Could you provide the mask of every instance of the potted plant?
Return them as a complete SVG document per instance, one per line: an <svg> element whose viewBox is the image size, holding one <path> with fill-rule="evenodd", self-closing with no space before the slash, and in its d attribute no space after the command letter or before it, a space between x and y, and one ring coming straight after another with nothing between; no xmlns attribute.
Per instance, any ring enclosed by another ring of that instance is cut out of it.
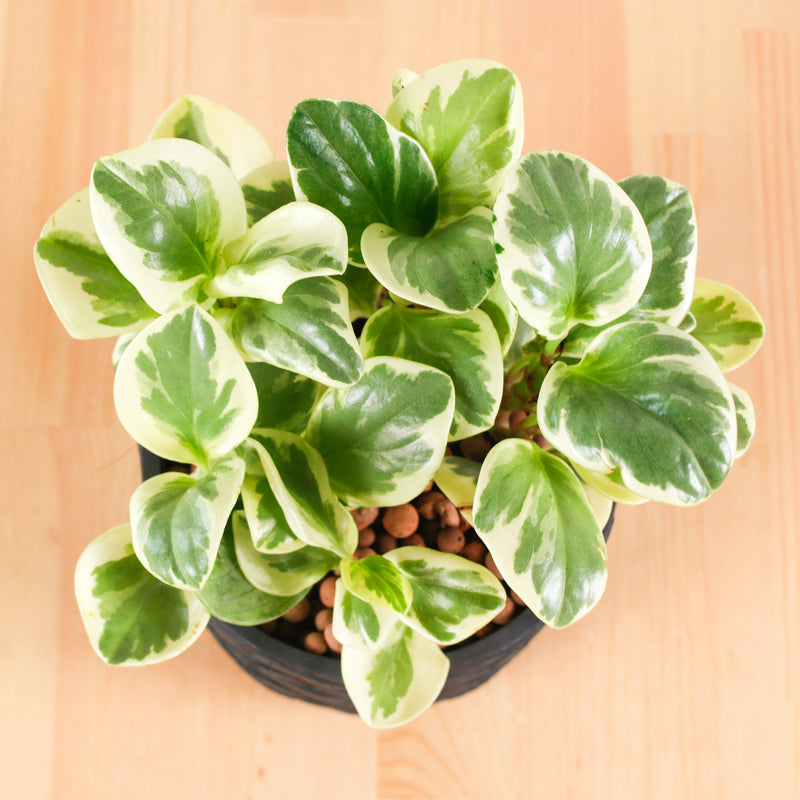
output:
<svg viewBox="0 0 800 800"><path fill-rule="evenodd" d="M248 626L264 623L294 609L314 584L335 574L331 630L340 644L343 680L359 714L375 728L401 724L425 710L439 695L450 665L442 650L484 628L506 605L504 585L486 566L452 552L404 544L383 553L359 551L358 510L407 506L434 482L470 521L507 586L547 625L561 628L581 618L598 602L607 581L603 527L613 502L695 505L716 491L753 436L754 410L746 393L723 375L755 353L764 332L760 318L748 300L724 284L696 279L697 235L692 199L682 186L659 176L637 175L616 182L581 157L561 152L523 153L522 93L515 75L498 63L468 59L395 77L392 101L383 115L361 103L316 99L298 103L288 123L286 161L276 160L258 132L236 113L202 98L187 95L167 109L144 144L95 163L89 186L54 212L35 247L35 264L48 297L69 333L78 338L116 336L114 398L122 426L148 451L192 469L151 476L132 493L129 521L89 543L76 567L75 592L89 639L100 657L111 664L146 664L173 657L194 642L213 617Z"/></svg>

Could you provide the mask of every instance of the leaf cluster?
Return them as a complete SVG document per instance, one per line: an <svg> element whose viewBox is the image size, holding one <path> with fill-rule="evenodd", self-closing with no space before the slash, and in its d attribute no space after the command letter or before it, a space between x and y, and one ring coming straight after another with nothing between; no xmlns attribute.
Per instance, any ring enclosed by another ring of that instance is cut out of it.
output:
<svg viewBox="0 0 800 800"><path fill-rule="evenodd" d="M131 498L130 520L89 544L76 568L76 595L89 637L99 656L113 665L150 663L173 657L197 639L210 617L253 626L283 615L332 569L338 574L333 629L342 646L342 677L361 716L374 727L398 726L434 702L450 668L440 646L458 643L485 625L504 607L504 587L487 569L458 556L410 546L356 561L357 531L350 509L409 503L434 479L476 527L508 585L549 625L560 628L581 618L598 602L606 582L606 552L601 530L613 502L696 504L716 491L753 436L754 416L750 398L723 375L755 353L764 329L754 306L729 286L696 278L698 225L687 190L659 175L635 175L617 182L583 158L562 152L523 153L522 93L517 77L499 63L465 59L420 74L398 73L385 114L356 102L313 99L298 103L287 125L287 161L276 160L259 133L238 114L201 97L185 96L166 109L146 143L96 162L88 185L47 221L33 255L43 287L69 334L79 338L116 337L114 396L120 421L138 443L166 459L193 465L189 474L167 473L144 481Z"/></svg>

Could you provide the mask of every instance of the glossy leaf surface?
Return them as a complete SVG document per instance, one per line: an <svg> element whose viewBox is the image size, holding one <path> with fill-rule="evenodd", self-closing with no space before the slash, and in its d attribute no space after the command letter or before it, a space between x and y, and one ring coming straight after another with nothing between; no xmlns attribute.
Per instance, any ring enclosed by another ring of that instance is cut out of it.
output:
<svg viewBox="0 0 800 800"><path fill-rule="evenodd" d="M236 553L232 525L230 521L221 540L214 567L206 583L198 592L198 597L215 618L237 625L248 626L259 625L279 617L299 602L307 593L305 589L294 595L285 596L268 594L255 587L247 578L239 565Z"/></svg>
<svg viewBox="0 0 800 800"><path fill-rule="evenodd" d="M400 622L396 622L390 634L380 648L372 650L343 646L341 659L342 675L348 693L362 719L371 727L379 729L395 727L411 720L427 709L439 695L449 672L450 662L435 643Z"/></svg>
<svg viewBox="0 0 800 800"><path fill-rule="evenodd" d="M226 270L209 281L206 290L215 297L253 297L280 304L287 287L304 278L326 275L339 275L344 272L347 261L347 236L343 225L333 214L311 203L296 201L283 206L258 222L244 234L226 245L223 252Z"/></svg>
<svg viewBox="0 0 800 800"><path fill-rule="evenodd" d="M465 558L424 547L403 546L390 551L383 556L398 568L411 585L412 597L410 606L403 616L404 621L418 632L441 644L454 644L467 638L490 622L504 606L506 595L501 583L488 569Z"/></svg>
<svg viewBox="0 0 800 800"><path fill-rule="evenodd" d="M88 187L64 203L46 223L34 250L34 260L40 280L56 313L70 335L79 339L118 336L126 332L141 330L157 314L147 305L133 285L123 276L105 252L97 236L91 216Z"/></svg>
<svg viewBox="0 0 800 800"><path fill-rule="evenodd" d="M207 149L193 142L175 139L158 139L99 161L94 167L90 189L91 211L99 239L111 259L152 308L162 313L189 302L207 300L203 284L221 268L222 249L225 243L245 232L246 218L244 199L239 185L227 166Z"/></svg>
<svg viewBox="0 0 800 800"><path fill-rule="evenodd" d="M503 388L502 354L498 337L489 317L479 310L456 316L430 310L405 308L392 304L373 315L362 330L361 345L365 356L397 356L439 369L450 377L455 389L455 410L449 436L451 440L461 439L491 427L499 409Z"/></svg>
<svg viewBox="0 0 800 800"><path fill-rule="evenodd" d="M677 327L690 308L696 272L697 252L697 222L692 200L687 190L678 183L656 175L633 175L618 183L637 206L647 226L653 250L653 265L648 282L642 295L629 313L639 318L654 319Z"/></svg>
<svg viewBox="0 0 800 800"><path fill-rule="evenodd" d="M334 494L323 457L306 440L296 435L278 430L258 429L253 432L249 441L257 450L266 476L289 526L294 535L309 545L333 551L341 557L347 557L356 549L358 536L354 520Z"/></svg>
<svg viewBox="0 0 800 800"><path fill-rule="evenodd" d="M361 262L360 249L361 234L369 224L380 222L407 234L418 235L426 233L433 225L436 218L438 191L434 170L419 144L387 123L379 114L367 106L350 101L306 100L297 105L290 120L287 133L289 158L296 195L323 206L337 215L347 227L351 257Z"/></svg>
<svg viewBox="0 0 800 800"><path fill-rule="evenodd" d="M539 618L552 627L564 627L581 618L596 604L604 590L607 576L605 544L600 526L577 478L563 460L524 440L508 439L495 446L484 461L477 488L474 515L475 527L509 586L518 594Z"/></svg>
<svg viewBox="0 0 800 800"><path fill-rule="evenodd" d="M306 545L299 549L284 553L263 553L255 549L245 516L242 512L233 512L233 534L237 561L242 572L249 582L258 589L268 594L295 598L297 594L302 595L338 563L338 557L329 550Z"/></svg>
<svg viewBox="0 0 800 800"><path fill-rule="evenodd" d="M705 346L725 373L748 361L760 347L764 333L763 321L755 308L740 292L722 283L698 277L690 311L696 322L690 334Z"/></svg>
<svg viewBox="0 0 800 800"><path fill-rule="evenodd" d="M521 153L523 134L522 92L514 74L498 63L477 59L467 59L437 66L412 79L395 96L386 113L387 118L392 124L418 141L430 158L439 182L439 220L448 220L462 216L477 206L491 207L511 164Z"/></svg>
<svg viewBox="0 0 800 800"><path fill-rule="evenodd" d="M594 471L608 473L618 468L621 482L639 496L684 506L702 501L720 486L732 465L736 436L736 422L732 398L724 377L708 352L687 334L662 323L637 321L613 326L599 335L578 365L553 364L542 385L537 410L538 422L545 437L572 461Z"/></svg>
<svg viewBox="0 0 800 800"><path fill-rule="evenodd" d="M153 322L128 345L117 368L114 386L114 398L120 421L135 440L156 454L173 461L206 465L235 448L248 434L256 419L258 403L255 387L243 361L218 324L198 306L190 306L164 315Z"/></svg>
<svg viewBox="0 0 800 800"><path fill-rule="evenodd" d="M184 95L167 108L156 123L150 137L151 139L176 138L191 140L210 150L228 166L236 177L240 179L273 159L272 151L259 131L239 114L209 99L195 95Z"/></svg>
<svg viewBox="0 0 800 800"><path fill-rule="evenodd" d="M562 340L574 325L581 323L598 326L612 321L633 307L646 288L652 264L652 249L646 225L634 203L614 181L587 161L565 153L543 152L526 155L515 166L495 204L495 236L498 247L498 265L505 290L522 317L542 336L549 340Z"/></svg>
<svg viewBox="0 0 800 800"><path fill-rule="evenodd" d="M371 224L364 232L361 243L364 262L377 280L394 294L408 301L443 311L459 313L475 308L486 298L496 279L497 269L490 212L483 208L477 208L437 229L427 236L406 235L383 223Z"/></svg>
<svg viewBox="0 0 800 800"><path fill-rule="evenodd" d="M272 212L296 199L291 181L291 175L287 161L274 161L247 174L240 182L246 206L248 225L250 227Z"/></svg>
<svg viewBox="0 0 800 800"><path fill-rule="evenodd" d="M82 620L93 648L99 657L108 664L130 666L156 663L178 655L191 645L205 629L209 619L208 612L194 593L165 585L147 571L134 554L130 526L126 524L109 530L89 544L77 562L75 574L75 592Z"/></svg>
<svg viewBox="0 0 800 800"><path fill-rule="evenodd" d="M307 433L310 442L322 454L335 492L349 505L356 507L399 505L412 499L422 491L431 478L444 453L455 402L453 386L448 376L436 369L393 357L367 358L364 376L351 387L331 390L321 399L312 416Z"/></svg>
<svg viewBox="0 0 800 800"><path fill-rule="evenodd" d="M134 550L141 563L161 581L175 587L194 590L200 589L210 575L226 523L240 492L244 475L244 463L237 455L215 461L210 472L200 475L168 472L157 475L139 485L131 498L130 511Z"/></svg>
<svg viewBox="0 0 800 800"><path fill-rule="evenodd" d="M326 276L299 281L285 291L281 304L255 299L243 299L224 321L226 329L238 348L250 359L263 361L310 378L328 386L346 386L357 380L363 369L363 360L351 325L346 290L341 284Z"/></svg>

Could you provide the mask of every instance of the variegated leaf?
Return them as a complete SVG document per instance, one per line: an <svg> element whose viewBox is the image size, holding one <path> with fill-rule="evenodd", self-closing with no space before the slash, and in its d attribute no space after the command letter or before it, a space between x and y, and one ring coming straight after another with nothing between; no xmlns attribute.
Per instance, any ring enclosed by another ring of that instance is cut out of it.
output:
<svg viewBox="0 0 800 800"><path fill-rule="evenodd" d="M722 283L698 277L695 286L694 296L690 310L696 321L691 334L705 346L725 373L746 362L760 347L764 334L763 321L754 306L738 291Z"/></svg>
<svg viewBox="0 0 800 800"><path fill-rule="evenodd" d="M490 318L500 340L503 356L508 354L514 341L518 325L518 314L515 307L511 302L500 280L497 280L480 307Z"/></svg>
<svg viewBox="0 0 800 800"><path fill-rule="evenodd" d="M120 272L105 252L97 236L91 216L88 186L64 203L48 220L34 249L34 260L38 274L50 302L68 333L79 340L114 336L141 329L157 314L146 304L136 289Z"/></svg>
<svg viewBox="0 0 800 800"><path fill-rule="evenodd" d="M248 224L250 227L269 214L281 207L295 200L291 179L290 169L286 160L272 162L256 169L241 179L240 183L246 204Z"/></svg>
<svg viewBox="0 0 800 800"><path fill-rule="evenodd" d="M325 461L334 491L351 507L390 506L408 502L421 492L430 480L444 454L455 402L452 381L441 371L416 363L392 357L367 358L365 373L352 387L331 390L323 396L312 415L306 435Z"/></svg>
<svg viewBox="0 0 800 800"><path fill-rule="evenodd" d="M436 221L438 191L434 170L420 145L391 126L373 109L355 102L314 99L304 101L296 106L289 123L287 134L287 148L295 192L298 198L305 198L330 210L344 222L349 237L351 259L361 261L360 248L361 234L370 223L382 223L407 234L418 235L426 233Z"/></svg>
<svg viewBox="0 0 800 800"><path fill-rule="evenodd" d="M186 139L200 144L215 154L229 167L237 179L241 179L249 173L273 160L272 151L260 132L243 117L218 103L197 95L185 95L168 107L157 121L151 134L150 139L175 138Z"/></svg>
<svg viewBox="0 0 800 800"><path fill-rule="evenodd" d="M466 458L455 456L445 456L434 475L434 482L441 491L458 509L461 514L472 524L474 499L481 465L477 462Z"/></svg>
<svg viewBox="0 0 800 800"><path fill-rule="evenodd" d="M492 427L498 411L503 391L502 354L498 337L489 317L479 310L456 316L425 309L414 309L391 305L373 314L362 331L361 346L365 356L396 356L436 368L450 376L455 389L455 409L449 435L450 440L462 439Z"/></svg>
<svg viewBox="0 0 800 800"><path fill-rule="evenodd" d="M167 313L154 321L129 344L117 367L114 386L115 405L121 422L135 440L154 453L172 461L199 464L208 468L211 461L230 452L247 436L256 420L258 401L254 384L243 361L219 325L197 305Z"/></svg>
<svg viewBox="0 0 800 800"><path fill-rule="evenodd" d="M717 365L705 349L690 336L661 322L633 321L613 326L599 335L578 364L568 365L558 362L549 370L540 391L536 415L543 435L570 460L596 472L611 472L618 468L622 483L638 495L667 503L690 505L706 498L721 485L732 464L736 438L736 419L730 391Z"/></svg>
<svg viewBox="0 0 800 800"><path fill-rule="evenodd" d="M633 175L618 183L638 207L647 226L652 246L653 256L652 270L643 294L629 313L637 318L652 319L678 327L692 303L692 294L696 273L697 251L697 223L692 199L687 190L678 183L656 175Z"/></svg>
<svg viewBox="0 0 800 800"><path fill-rule="evenodd" d="M365 264L375 277L396 296L408 301L446 312L461 313L475 308L485 300L496 279L497 267L491 222L491 212L481 207L474 209L463 216L437 228L427 236L408 235L382 223L372 224L365 230L361 240L361 248Z"/></svg>
<svg viewBox="0 0 800 800"><path fill-rule="evenodd" d="M728 382L733 397L737 420L737 441L735 457L737 458L744 454L748 448L755 432L756 422L754 405L748 393L740 387Z"/></svg>
<svg viewBox="0 0 800 800"><path fill-rule="evenodd" d="M248 474L245 479L241 491L244 509L255 548L261 552L270 553L290 552L304 547L306 543L294 535L287 521L284 513L262 469L262 474L259 476Z"/></svg>
<svg viewBox="0 0 800 800"><path fill-rule="evenodd" d="M334 215L321 207L304 201L296 201L283 206L258 222L244 234L224 247L223 255L227 268L207 282L206 291L217 298L235 297L250 297L280 303L287 288L299 280L316 276L343 274L347 263L347 235L343 225Z"/></svg>
<svg viewBox="0 0 800 800"><path fill-rule="evenodd" d="M158 139L99 161L94 166L90 190L91 210L99 239L111 259L153 309L165 312L188 302L204 302L207 298L203 284L221 268L223 245L246 231L246 213L243 195L238 183L227 166L207 149L193 142L176 139Z"/></svg>
<svg viewBox="0 0 800 800"><path fill-rule="evenodd" d="M402 622L397 622L381 647L372 651L345 646L341 655L342 679L359 715L367 724L376 729L392 728L410 721L429 708L439 695L444 685L450 666L449 660L434 642L411 629Z"/></svg>
<svg viewBox="0 0 800 800"><path fill-rule="evenodd" d="M371 605L401 614L409 609L412 599L412 589L405 575L391 562L381 555L373 554L359 560L350 559L341 561L341 578L346 589L357 597Z"/></svg>
<svg viewBox="0 0 800 800"><path fill-rule="evenodd" d="M281 616L303 599L308 590L304 589L294 595L278 595L265 593L251 584L239 565L236 554L232 524L230 520L219 546L218 554L211 574L203 587L198 593L199 598L215 618L237 625L246 626L260 625Z"/></svg>
<svg viewBox="0 0 800 800"><path fill-rule="evenodd" d="M363 369L363 359L351 325L346 288L327 276L303 280L291 285L285 292L281 304L254 299L242 299L234 311L219 317L238 349L250 360L263 361L310 378L328 386L347 386L358 379Z"/></svg>
<svg viewBox="0 0 800 800"><path fill-rule="evenodd" d="M407 579L412 591L410 608L403 615L404 621L418 632L441 645L455 644L467 638L490 622L504 606L506 594L499 580L485 567L456 555L422 547L405 546L390 551L383 557L394 564Z"/></svg>
<svg viewBox="0 0 800 800"><path fill-rule="evenodd" d="M258 416L254 428L275 428L301 434L305 429L312 410L318 399L322 387L314 381L298 374L263 362L248 362L247 366L255 385L259 400Z"/></svg>
<svg viewBox="0 0 800 800"><path fill-rule="evenodd" d="M495 446L484 461L477 488L474 516L475 526L507 583L546 624L559 629L574 622L592 609L603 593L607 579L605 542L600 527L578 479L562 459L525 440L508 439Z"/></svg>
<svg viewBox="0 0 800 800"><path fill-rule="evenodd" d="M144 567L165 584L184 589L197 590L203 586L211 572L226 523L240 492L244 475L244 462L235 455L214 462L210 471L204 474L196 473L189 475L177 472L168 472L157 475L142 483L133 494L130 503L130 512L134 551Z"/></svg>
<svg viewBox="0 0 800 800"><path fill-rule="evenodd" d="M332 551L343 557L349 557L357 547L358 534L354 519L334 495L323 458L305 439L284 431L257 428L252 434L249 441L258 451L265 474L289 526L295 536L310 545Z"/></svg>
<svg viewBox="0 0 800 800"><path fill-rule="evenodd" d="M614 181L590 163L576 156L558 152L530 153L518 162L506 182L494 208L499 271L506 291L522 317L544 338L557 341L563 339L574 325L581 323L597 326L610 322L628 311L639 299L647 285L652 263L652 249L646 224L634 203Z"/></svg>
<svg viewBox="0 0 800 800"><path fill-rule="evenodd" d="M98 656L108 664L130 666L156 663L179 655L198 638L208 624L209 614L194 592L182 590L163 584L142 566L134 553L130 526L126 524L111 529L90 543L77 562L75 573L75 590L79 611L91 644Z"/></svg>
<svg viewBox="0 0 800 800"><path fill-rule="evenodd" d="M524 125L521 88L514 74L498 63L477 59L468 59L440 65L423 73L409 82L394 98L385 115L392 124L418 141L430 158L439 182L439 219L446 220L461 217L476 206L491 208L512 162L521 154Z"/></svg>
<svg viewBox="0 0 800 800"><path fill-rule="evenodd" d="M619 468L615 469L610 472L599 472L590 470L578 463L570 462L573 468L585 485L606 496L612 501L630 505L636 505L648 502L648 498L638 495L626 487L622 481Z"/></svg>
<svg viewBox="0 0 800 800"><path fill-rule="evenodd" d="M393 630L398 617L396 613L380 605L363 600L348 590L343 580L339 578L336 582L332 624L332 632L336 640L344 646L360 649L376 649L381 647Z"/></svg>
<svg viewBox="0 0 800 800"><path fill-rule="evenodd" d="M418 77L418 74L404 68L401 68L394 74L392 82L392 95L395 96L407 86L410 82Z"/></svg>
<svg viewBox="0 0 800 800"><path fill-rule="evenodd" d="M286 553L263 553L255 549L245 516L241 511L233 513L233 531L236 559L243 574L249 582L259 590L268 594L289 597L301 596L332 569L338 565L339 559L337 555L326 549L308 546Z"/></svg>

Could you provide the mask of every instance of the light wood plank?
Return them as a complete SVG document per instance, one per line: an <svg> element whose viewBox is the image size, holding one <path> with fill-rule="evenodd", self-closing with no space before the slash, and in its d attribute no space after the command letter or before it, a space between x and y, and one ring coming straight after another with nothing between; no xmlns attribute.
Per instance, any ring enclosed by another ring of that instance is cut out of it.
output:
<svg viewBox="0 0 800 800"><path fill-rule="evenodd" d="M1 317L3 390L0 397L3 574L0 589L5 633L0 649L0 782L4 796L41 800L160 797L259 797L463 800L554 798L630 799L800 797L800 503L798 496L800 354L800 6L783 0L565 1L479 0L275 0L108 0L0 0L0 214L10 301ZM471 55L502 60L518 73L525 90L527 149L558 148L584 154L615 178L642 171L666 173L693 191L700 221L700 274L733 284L750 296L766 319L769 339L760 356L730 376L751 393L760 419L756 439L720 493L698 509L622 508L609 546L609 588L596 612L569 630L543 632L500 676L467 697L441 704L404 729L376 734L354 718L269 694L240 671L208 635L178 660L143 670L109 669L98 662L85 639L72 595L73 564L89 539L126 517L128 496L138 480L135 450L116 421L111 395L110 342L72 342L63 332L38 285L31 261L32 245L49 214L87 181L93 160L142 140L165 105L184 92L204 93L253 119L278 153L283 153L286 122L294 104L307 96L348 97L385 108L393 72Z"/></svg>

